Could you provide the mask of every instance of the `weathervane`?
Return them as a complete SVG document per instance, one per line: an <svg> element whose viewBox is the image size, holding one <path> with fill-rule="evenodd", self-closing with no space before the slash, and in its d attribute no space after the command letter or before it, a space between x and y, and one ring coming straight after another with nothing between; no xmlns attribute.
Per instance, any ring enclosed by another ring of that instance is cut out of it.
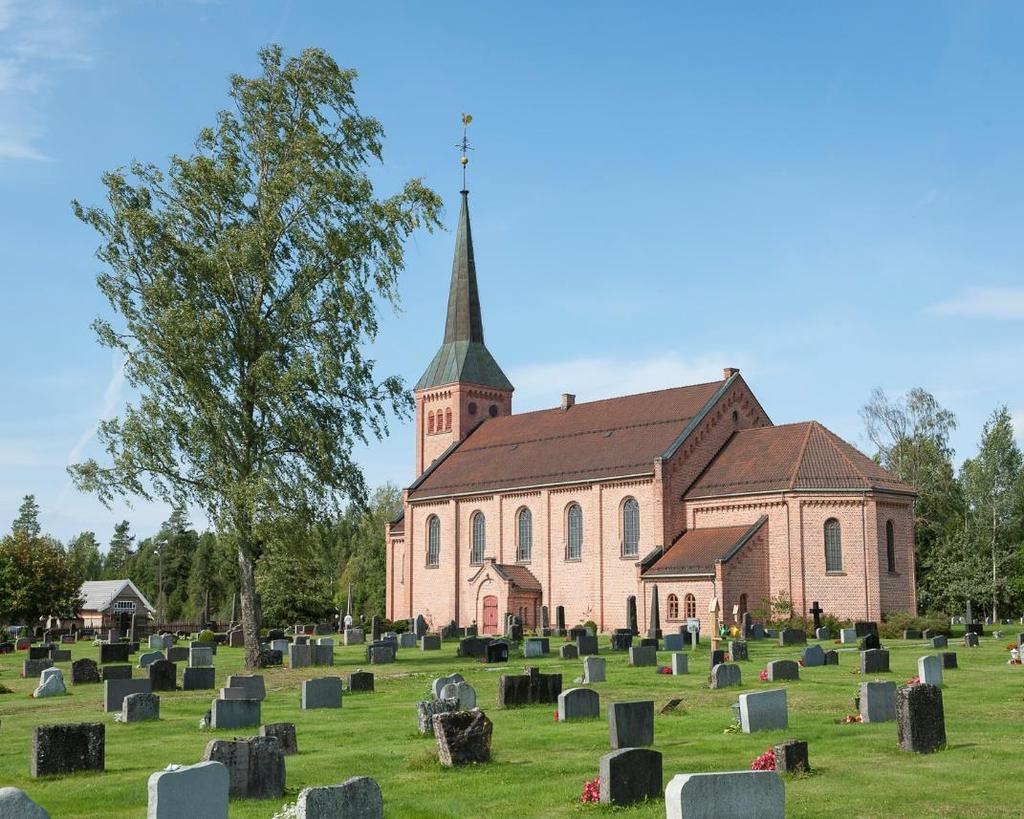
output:
<svg viewBox="0 0 1024 819"><path fill-rule="evenodd" d="M460 158L460 163L462 167L463 181L462 187L464 192L466 191L466 168L469 162L467 152L473 149L468 140L468 126L472 121L472 115L463 112L462 116L463 132L463 137L460 143L455 146L461 150L462 154Z"/></svg>

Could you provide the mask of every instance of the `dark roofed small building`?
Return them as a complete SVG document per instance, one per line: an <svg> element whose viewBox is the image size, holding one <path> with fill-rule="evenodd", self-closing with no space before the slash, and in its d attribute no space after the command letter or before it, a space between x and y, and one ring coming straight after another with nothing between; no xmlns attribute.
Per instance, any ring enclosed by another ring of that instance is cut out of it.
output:
<svg viewBox="0 0 1024 819"><path fill-rule="evenodd" d="M663 628L670 632L693 616L709 624L708 606L716 603L726 624L773 596L786 595L801 612L817 599L830 614L851 619L878 619L884 612L915 611L913 528L914 491L816 421L775 426L737 369L724 368L721 380L578 404L570 394L549 410L512 414L513 387L485 345L467 194L463 190L443 342L416 387L416 478L405 492L403 510L387 530L387 616L393 620L423 614L435 623L478 624L484 634L499 632L503 614L516 613L527 627L539 626L541 606L564 606L569 625L593 619L603 631L626 625L626 595L636 595L645 629L652 583L658 584Z"/></svg>

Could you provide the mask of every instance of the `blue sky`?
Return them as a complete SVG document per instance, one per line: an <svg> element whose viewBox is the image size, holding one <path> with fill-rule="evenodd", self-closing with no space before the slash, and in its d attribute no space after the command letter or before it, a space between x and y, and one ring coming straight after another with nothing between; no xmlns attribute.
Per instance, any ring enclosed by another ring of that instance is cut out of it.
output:
<svg viewBox="0 0 1024 819"><path fill-rule="evenodd" d="M159 504L109 510L69 486L65 465L98 452L93 427L130 399L110 353L97 345L88 325L107 309L95 287L97 237L72 217L68 201L101 202L100 173L135 158L163 163L171 152L188 153L196 134L225 104L228 74L256 72L258 47L277 41L291 52L317 45L360 72L359 104L386 128L385 164L372 172L381 194L418 175L445 197L449 226L457 213L459 114L472 112L471 210L488 346L516 385L518 410L553 406L564 391L582 400L717 378L723 365L739 366L776 424L814 418L866 450L859 409L875 385L895 394L922 385L958 414L957 457L972 455L986 416L1005 402L1024 433L1024 201L1024 49L1019 48L1024 6L1012 3L662 3L447 3L65 2L61 0L0 0L0 340L6 353L0 360L0 522L12 519L23 493L37 494L46 528L61 539L91 528L106 542L115 521L126 516L146 535L167 516ZM409 242L401 314L387 314L374 353L381 371L416 381L441 338L453 235L442 231ZM370 483L412 480L412 429L396 422L390 438L358 453Z"/></svg>

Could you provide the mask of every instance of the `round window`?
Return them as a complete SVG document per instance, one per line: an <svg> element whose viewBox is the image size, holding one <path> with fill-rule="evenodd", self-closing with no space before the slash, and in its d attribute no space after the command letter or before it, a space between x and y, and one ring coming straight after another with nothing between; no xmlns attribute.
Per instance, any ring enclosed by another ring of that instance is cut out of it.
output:
<svg viewBox="0 0 1024 819"><path fill-rule="evenodd" d="M467 407L467 409L470 415L475 415L477 412L477 406L475 402L470 402Z"/></svg>
<svg viewBox="0 0 1024 819"><path fill-rule="evenodd" d="M492 404L489 408L489 414L492 418L498 416L498 407Z"/></svg>

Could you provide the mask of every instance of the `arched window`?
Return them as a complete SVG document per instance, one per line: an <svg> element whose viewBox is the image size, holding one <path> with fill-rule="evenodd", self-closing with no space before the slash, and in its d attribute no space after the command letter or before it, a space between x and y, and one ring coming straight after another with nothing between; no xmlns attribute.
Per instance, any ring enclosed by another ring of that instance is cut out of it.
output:
<svg viewBox="0 0 1024 819"><path fill-rule="evenodd" d="M740 595L738 604L739 608L739 613L741 617L747 612L747 597L746 592Z"/></svg>
<svg viewBox="0 0 1024 819"><path fill-rule="evenodd" d="M572 503L567 507L566 518L566 560L581 560L582 546L582 510L578 504Z"/></svg>
<svg viewBox="0 0 1024 819"><path fill-rule="evenodd" d="M689 593L684 596L684 609L686 618L696 618L696 601L694 595Z"/></svg>
<svg viewBox="0 0 1024 819"><path fill-rule="evenodd" d="M519 512L517 518L517 562L527 562L531 560L532 542L532 514L529 509L524 507Z"/></svg>
<svg viewBox="0 0 1024 819"><path fill-rule="evenodd" d="M633 498L628 498L622 505L622 555L628 557L634 557L638 556L640 529L639 503Z"/></svg>
<svg viewBox="0 0 1024 819"><path fill-rule="evenodd" d="M673 620L679 619L679 603L677 595L673 594L669 594L667 598L668 619Z"/></svg>
<svg viewBox="0 0 1024 819"><path fill-rule="evenodd" d="M486 542L485 527L485 520L484 515L478 511L473 514L471 521L472 542L471 557L471 563L483 563Z"/></svg>
<svg viewBox="0 0 1024 819"><path fill-rule="evenodd" d="M841 535L840 525L837 519L829 518L824 525L825 557L826 571L833 572L841 572L843 567L842 558Z"/></svg>
<svg viewBox="0 0 1024 819"><path fill-rule="evenodd" d="M427 566L438 566L440 553L440 522L438 516L432 516L428 519L427 528Z"/></svg>
<svg viewBox="0 0 1024 819"><path fill-rule="evenodd" d="M886 524L886 548L888 572L892 573L896 571L895 539L894 524L892 520L888 520Z"/></svg>
<svg viewBox="0 0 1024 819"><path fill-rule="evenodd" d="M452 413L449 407L445 412L445 430L450 432L452 424Z"/></svg>
<svg viewBox="0 0 1024 819"><path fill-rule="evenodd" d="M433 433L434 431L435 418L434 417L434 412L430 412L428 415L428 433Z"/></svg>

